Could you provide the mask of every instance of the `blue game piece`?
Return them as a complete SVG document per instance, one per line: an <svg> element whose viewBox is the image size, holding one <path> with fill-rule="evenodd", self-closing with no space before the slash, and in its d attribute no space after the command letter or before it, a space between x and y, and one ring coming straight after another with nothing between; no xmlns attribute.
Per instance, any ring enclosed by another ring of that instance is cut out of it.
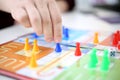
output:
<svg viewBox="0 0 120 80"><path fill-rule="evenodd" d="M64 28L64 39L67 40L69 39L69 29L68 28Z"/></svg>
<svg viewBox="0 0 120 80"><path fill-rule="evenodd" d="M56 46L55 51L57 52L61 52L62 50L60 44L61 43L56 43Z"/></svg>
<svg viewBox="0 0 120 80"><path fill-rule="evenodd" d="M65 27L63 25L62 30L64 36L64 31Z"/></svg>
<svg viewBox="0 0 120 80"><path fill-rule="evenodd" d="M31 34L32 36L32 37L36 38L40 37L35 33Z"/></svg>

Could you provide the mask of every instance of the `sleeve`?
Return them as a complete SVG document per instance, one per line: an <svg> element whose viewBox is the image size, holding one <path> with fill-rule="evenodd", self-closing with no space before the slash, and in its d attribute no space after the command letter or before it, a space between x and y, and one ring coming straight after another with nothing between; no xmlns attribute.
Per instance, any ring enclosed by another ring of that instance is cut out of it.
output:
<svg viewBox="0 0 120 80"><path fill-rule="evenodd" d="M74 9L75 5L75 0L66 0L69 6L68 12L69 11L70 11Z"/></svg>
<svg viewBox="0 0 120 80"><path fill-rule="evenodd" d="M0 29L10 26L14 24L14 20L11 15L11 14L1 11L0 12Z"/></svg>

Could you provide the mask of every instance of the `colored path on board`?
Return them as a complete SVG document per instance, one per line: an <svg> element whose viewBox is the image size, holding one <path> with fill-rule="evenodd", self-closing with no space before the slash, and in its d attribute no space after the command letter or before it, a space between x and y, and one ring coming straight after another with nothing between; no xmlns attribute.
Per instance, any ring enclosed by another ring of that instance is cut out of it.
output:
<svg viewBox="0 0 120 80"><path fill-rule="evenodd" d="M29 57L30 53L25 51L24 52L24 47L25 45L21 43L15 42L9 42L11 43L7 43L0 46L0 69L3 69L8 71L15 72L20 69L26 67L29 63L30 55ZM51 53L53 50L54 49L46 47L38 46L40 49L36 55L36 59L39 59L44 57ZM33 47L31 44L30 47Z"/></svg>
<svg viewBox="0 0 120 80"><path fill-rule="evenodd" d="M90 48L92 48L97 45L93 44L95 43L107 46L111 46L112 38L111 40L112 36L111 32L97 32L95 33L94 31L82 30L77 30L66 28L65 28L63 32L63 36L62 41L60 44L67 46L74 46L74 47L76 46L76 42L80 42L81 43L81 47ZM56 44L57 43L51 42L53 43L49 43L44 40L44 35L38 36L34 33L29 34L22 37L15 41L18 42L24 43L24 41L26 37L29 38L29 43L33 43L34 39L37 39L38 41L38 45L42 46L47 47L55 48Z"/></svg>
<svg viewBox="0 0 120 80"><path fill-rule="evenodd" d="M78 61L72 65L72 66L64 71L53 80L119 80L120 78L119 73L120 75L120 60L115 59L114 63L111 63L110 66L111 66L108 72L103 72L100 70L101 66L102 58L101 56L98 56L99 62L96 68L94 69L92 69L88 68L89 59L89 55L85 55L79 60L81 61ZM79 63L79 67L78 65Z"/></svg>

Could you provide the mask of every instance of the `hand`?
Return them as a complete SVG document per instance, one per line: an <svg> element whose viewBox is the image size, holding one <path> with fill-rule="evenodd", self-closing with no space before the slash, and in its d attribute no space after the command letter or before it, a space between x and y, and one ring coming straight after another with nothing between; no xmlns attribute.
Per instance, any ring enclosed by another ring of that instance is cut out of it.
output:
<svg viewBox="0 0 120 80"><path fill-rule="evenodd" d="M69 9L69 3L68 2L72 0L56 0L57 4L59 8L62 13L67 12Z"/></svg>
<svg viewBox="0 0 120 80"><path fill-rule="evenodd" d="M31 25L34 30L38 35L43 34L45 35L45 40L49 42L53 41L54 40L56 42L60 42L62 37L62 24L61 15L59 10L56 4L55 0L10 0L13 1L10 6L7 6L12 8L9 8L10 12L15 20L18 21L18 22L26 27L31 27ZM6 1L10 2L9 0Z"/></svg>

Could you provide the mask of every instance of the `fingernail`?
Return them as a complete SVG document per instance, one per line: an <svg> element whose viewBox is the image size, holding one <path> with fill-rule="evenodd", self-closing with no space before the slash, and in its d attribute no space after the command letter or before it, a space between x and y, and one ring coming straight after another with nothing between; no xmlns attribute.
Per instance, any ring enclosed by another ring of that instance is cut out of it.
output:
<svg viewBox="0 0 120 80"><path fill-rule="evenodd" d="M57 38L59 39L55 39L56 44L57 43L61 42L61 38Z"/></svg>
<svg viewBox="0 0 120 80"><path fill-rule="evenodd" d="M37 33L37 35L42 35L42 32L38 32L40 33Z"/></svg>
<svg viewBox="0 0 120 80"><path fill-rule="evenodd" d="M49 42L52 42L53 40L54 39L50 38L46 40Z"/></svg>

